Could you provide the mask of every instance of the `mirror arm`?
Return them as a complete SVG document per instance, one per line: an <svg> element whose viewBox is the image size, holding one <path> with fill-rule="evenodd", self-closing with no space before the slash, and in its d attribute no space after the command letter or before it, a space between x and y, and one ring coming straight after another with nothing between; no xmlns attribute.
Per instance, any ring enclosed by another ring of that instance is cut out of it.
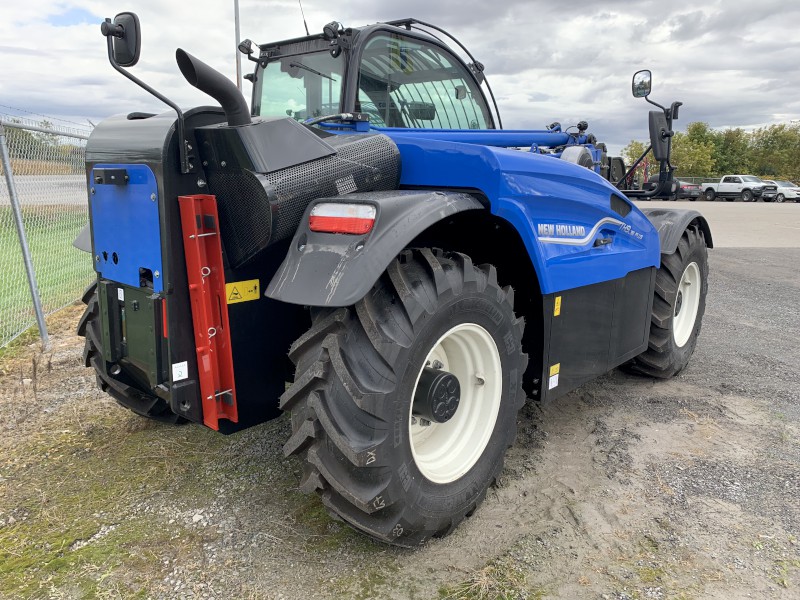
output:
<svg viewBox="0 0 800 600"><path fill-rule="evenodd" d="M668 114L666 107L663 106L649 99L649 96L645 96L644 99L649 103L659 108L665 112L665 114Z"/></svg>
<svg viewBox="0 0 800 600"><path fill-rule="evenodd" d="M176 104L142 81L121 67L114 58L113 53L113 38L115 33L106 34L109 61L114 69L175 110L178 116L177 129L179 140L179 155L182 174L190 173L191 169L189 165L186 144L184 118L183 112Z"/></svg>

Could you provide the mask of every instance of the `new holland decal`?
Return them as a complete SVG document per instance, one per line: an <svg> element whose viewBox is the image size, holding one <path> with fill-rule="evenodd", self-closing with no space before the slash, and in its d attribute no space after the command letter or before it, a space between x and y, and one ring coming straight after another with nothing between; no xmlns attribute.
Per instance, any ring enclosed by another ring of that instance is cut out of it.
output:
<svg viewBox="0 0 800 600"><path fill-rule="evenodd" d="M543 243L573 245L584 245L591 242L601 227L608 226L616 226L621 232L639 240L643 239L643 235L632 229L630 225L614 218L607 217L600 220L587 232L586 226L566 223L537 223L538 240Z"/></svg>

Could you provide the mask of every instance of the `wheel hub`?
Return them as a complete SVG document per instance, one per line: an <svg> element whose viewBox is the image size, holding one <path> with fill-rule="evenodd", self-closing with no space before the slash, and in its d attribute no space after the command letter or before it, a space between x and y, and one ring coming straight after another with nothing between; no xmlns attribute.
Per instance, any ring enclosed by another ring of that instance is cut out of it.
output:
<svg viewBox="0 0 800 600"><path fill-rule="evenodd" d="M455 414L460 401L460 385L456 376L451 373L426 366L421 372L414 398L413 414L432 422L444 423L450 420Z"/></svg>
<svg viewBox="0 0 800 600"><path fill-rule="evenodd" d="M409 425L410 447L415 464L424 477L435 484L447 484L460 478L476 464L485 451L493 433L500 409L503 389L502 362L498 348L491 334L477 323L465 322L453 327L442 335L425 357L417 377L409 408ZM434 419L446 419L445 423Z"/></svg>
<svg viewBox="0 0 800 600"><path fill-rule="evenodd" d="M683 295L682 291L679 291L677 295L675 308L674 315L678 316L681 310L683 302Z"/></svg>

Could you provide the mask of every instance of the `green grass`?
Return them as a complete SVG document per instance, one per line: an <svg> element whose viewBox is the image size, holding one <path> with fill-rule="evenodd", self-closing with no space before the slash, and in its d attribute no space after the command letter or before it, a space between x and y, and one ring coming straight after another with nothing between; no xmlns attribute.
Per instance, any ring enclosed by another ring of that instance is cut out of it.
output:
<svg viewBox="0 0 800 600"><path fill-rule="evenodd" d="M91 260L87 254L73 247L72 242L87 221L86 208L82 206L34 206L23 208L23 216L28 242L45 313L49 313L62 307L79 297L93 275ZM4 346L9 340L35 323L35 316L17 233L10 207L0 207L0 346Z"/></svg>
<svg viewBox="0 0 800 600"><path fill-rule="evenodd" d="M200 467L209 452L220 451L227 439L206 429L173 427L166 437L165 427L126 414L121 420L118 408L111 406L102 414L94 414L90 419L58 424L59 429L43 430L15 446L0 468L4 488L0 497L0 513L6 525L0 527L0 597L51 598L55 592L71 597L136 597L147 585L164 577L164 559L199 552L202 537L179 522L166 525L169 515L146 514L142 509L167 489L188 504L209 502L215 486Z"/></svg>
<svg viewBox="0 0 800 600"><path fill-rule="evenodd" d="M489 562L484 568L473 573L464 581L454 585L444 587L439 590L439 597L443 600L517 600L523 598L534 600L543 596L543 590L527 591L525 571L510 556L504 556Z"/></svg>

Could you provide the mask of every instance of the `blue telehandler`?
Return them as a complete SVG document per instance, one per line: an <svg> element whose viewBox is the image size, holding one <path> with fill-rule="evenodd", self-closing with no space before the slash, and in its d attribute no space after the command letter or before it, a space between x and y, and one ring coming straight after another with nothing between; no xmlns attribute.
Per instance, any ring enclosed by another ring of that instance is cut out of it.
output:
<svg viewBox="0 0 800 600"><path fill-rule="evenodd" d="M330 513L380 541L410 547L447 534L475 510L502 469L505 451L515 440L517 415L524 402L551 402L618 365L650 377L671 378L686 366L697 342L705 306L711 234L706 220L696 211L640 210L631 198L658 194L673 184L668 146L680 102L665 108L650 100L650 71L635 74L632 93L659 108L650 112L651 149L661 165L659 185L650 192L623 190L628 173L621 159L611 157L583 123L563 129L557 122L540 131L504 130L481 65L459 42L437 27L414 18L349 29L334 21L318 34L259 46L245 39L239 48L254 64L251 109L232 81L180 48L175 56L182 75L219 104L184 110L131 73L140 51L140 25L135 13L122 13L102 24L111 66L172 108L163 114L131 113L108 118L93 130L85 152L90 224L75 244L90 253L97 277L84 296L87 307L77 329L85 339L84 363L95 370L100 388L141 416L168 422L195 422L228 434L290 412L291 434L283 449L303 461L302 491L317 493Z"/></svg>

